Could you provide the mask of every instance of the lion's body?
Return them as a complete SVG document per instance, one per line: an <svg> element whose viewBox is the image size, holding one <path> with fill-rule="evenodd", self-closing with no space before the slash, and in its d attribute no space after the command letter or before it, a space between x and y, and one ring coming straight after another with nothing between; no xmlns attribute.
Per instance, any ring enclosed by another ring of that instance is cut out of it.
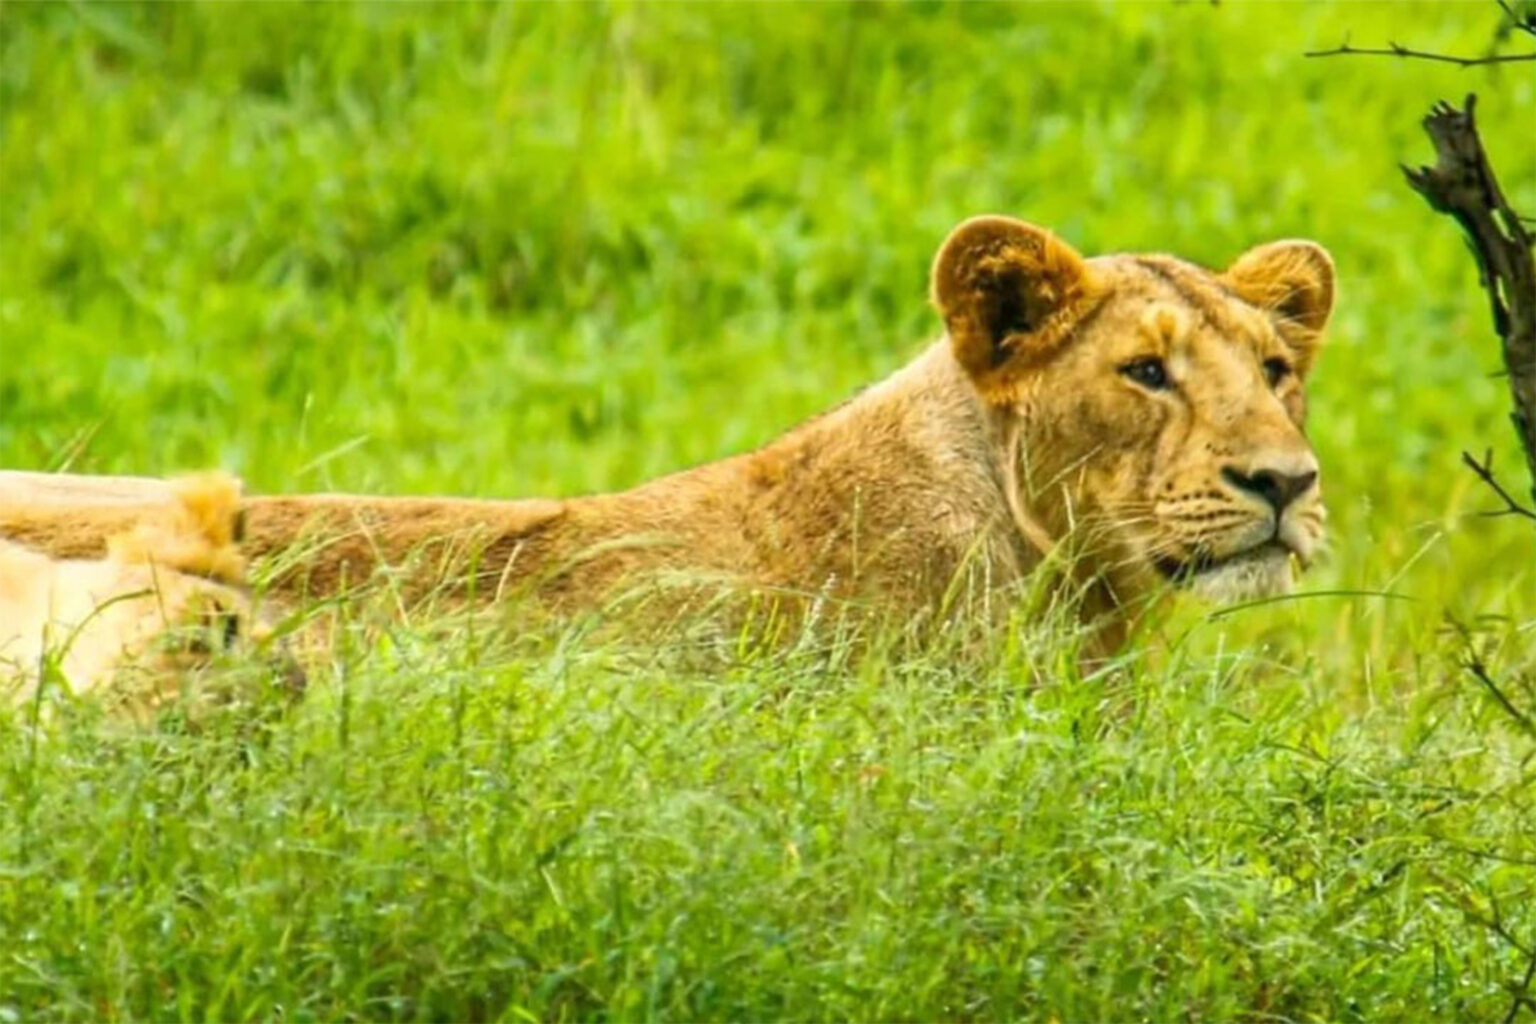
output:
<svg viewBox="0 0 1536 1024"><path fill-rule="evenodd" d="M854 595L871 588L918 606L946 588L963 565L975 567L999 583L1017 579L1039 555L1013 529L988 413L944 345L938 344L888 380L756 451L660 478L624 492L571 498L502 501L325 494L244 498L242 550L255 559L279 556L298 545L306 552L276 577L278 592L328 595L368 580L378 566L412 567L403 582L415 595L475 569L475 585L485 597L528 585L552 603L588 603L622 584L663 574L788 593ZM0 506L0 531L76 558L98 553L101 537L136 522L144 506L117 502L28 516L36 507Z"/></svg>
<svg viewBox="0 0 1536 1024"><path fill-rule="evenodd" d="M246 500L246 549L257 556L283 550L307 532L327 538L283 577L286 585L326 593L367 578L377 564L403 565L414 555L419 586L478 567L475 584L487 595L529 583L549 601L586 603L620 585L661 575L785 592L857 594L870 587L920 604L948 585L963 564L985 565L1000 581L1017 578L1031 554L1015 541L983 409L945 349L937 346L915 364L886 382L757 451L660 478L625 492L567 499L500 502L327 495Z"/></svg>
<svg viewBox="0 0 1536 1024"><path fill-rule="evenodd" d="M1001 218L979 218L958 227L935 261L933 293L949 334L889 379L755 452L681 472L618 494L509 502L330 495L251 497L242 502L247 554L279 559L273 587L281 594L330 594L390 566L410 596L447 582L487 599L526 589L557 605L591 602L625 584L663 575L783 594L870 596L908 608L931 607L965 572L991 587L1011 585L1069 540L1096 610L1116 611L1122 626L1134 604L1174 583L1193 582L1219 597L1274 592L1290 581L1290 556L1311 557L1323 530L1316 463L1302 433L1301 382L1310 367L1333 299L1332 266L1312 243L1282 242L1253 250L1220 275L1165 257L1115 256L1086 261L1046 231ZM139 514L131 504L82 502L44 514L0 500L0 530L60 555L83 555Z"/></svg>

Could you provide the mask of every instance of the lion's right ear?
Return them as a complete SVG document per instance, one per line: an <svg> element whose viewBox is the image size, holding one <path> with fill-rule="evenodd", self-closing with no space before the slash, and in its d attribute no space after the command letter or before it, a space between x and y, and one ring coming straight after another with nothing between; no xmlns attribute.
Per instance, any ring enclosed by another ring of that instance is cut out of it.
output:
<svg viewBox="0 0 1536 1024"><path fill-rule="evenodd" d="M1320 346L1323 332L1332 312L1335 300L1335 270L1332 258L1322 246L1308 240L1285 240L1259 245L1240 256L1222 276L1223 282L1243 300L1264 310L1274 318L1277 331L1295 353L1297 370L1302 377L1306 376Z"/></svg>
<svg viewBox="0 0 1536 1024"><path fill-rule="evenodd" d="M945 322L955 355L987 401L1002 403L1014 397L1023 375L1052 358L1090 301L1094 291L1087 266L1078 252L1046 230L1009 217L983 216L965 221L953 231L937 253L932 274L932 297Z"/></svg>

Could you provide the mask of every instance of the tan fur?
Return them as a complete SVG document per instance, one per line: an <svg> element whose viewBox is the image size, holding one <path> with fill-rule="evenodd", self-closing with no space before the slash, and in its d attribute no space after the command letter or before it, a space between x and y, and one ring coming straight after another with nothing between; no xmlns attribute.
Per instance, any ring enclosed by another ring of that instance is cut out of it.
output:
<svg viewBox="0 0 1536 1024"><path fill-rule="evenodd" d="M1323 517L1314 458L1302 431L1303 387L1333 302L1333 270L1325 251L1310 242L1281 242L1253 249L1220 274L1162 255L1084 258L1051 233L1008 217L982 217L960 224L935 257L932 293L948 334L888 380L755 452L661 478L621 494L505 502L324 495L246 498L247 549L254 557L290 555L274 586L281 592L329 594L389 566L409 596L449 579L487 599L525 588L558 605L590 602L630 581L671 576L779 593L864 597L914 608L933 608L961 574L992 589L1018 581L1045 557L1071 553L1090 608L1124 627L1146 596L1166 591L1170 578L1222 598L1272 593L1289 585L1291 556L1309 559L1320 541ZM48 511L0 505L0 524L57 553L78 554L137 513L123 503ZM1129 376L1128 366L1156 357L1172 379L1170 389L1150 389ZM1264 494L1284 484L1289 501L1278 514ZM1265 362L1285 370L1271 385Z"/></svg>
<svg viewBox="0 0 1536 1024"><path fill-rule="evenodd" d="M240 495L237 482L225 475L206 475L178 483L171 503L143 516L128 531L108 537L105 558L61 560L0 538L0 685L15 701L31 698L43 673L45 660L53 660L64 683L75 693L104 691L131 669L139 670L139 686L112 696L142 706L153 705L174 691L174 670L194 664L239 631L251 632L249 601L239 588L245 564L234 545Z"/></svg>

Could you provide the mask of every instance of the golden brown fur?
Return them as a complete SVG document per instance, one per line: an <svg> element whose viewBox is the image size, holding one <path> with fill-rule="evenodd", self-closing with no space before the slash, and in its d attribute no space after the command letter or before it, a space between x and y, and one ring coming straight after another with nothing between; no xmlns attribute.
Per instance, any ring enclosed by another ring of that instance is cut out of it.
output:
<svg viewBox="0 0 1536 1024"><path fill-rule="evenodd" d="M229 476L212 475L188 480L174 487L174 500L142 516L129 531L108 537L105 557L89 559L57 559L0 537L0 691L19 701L32 697L48 662L74 693L110 691L111 700L146 710L175 692L177 670L193 666L237 635L251 632L249 601L240 588L245 564L234 543L240 489Z"/></svg>
<svg viewBox="0 0 1536 1024"><path fill-rule="evenodd" d="M621 583L671 574L778 592L866 596L930 609L960 573L991 588L1020 580L1047 555L1072 550L1090 606L1123 626L1145 597L1178 582L1224 598L1271 593L1289 584L1291 558L1310 559L1323 531L1316 462L1302 431L1303 387L1333 303L1333 269L1324 250L1310 242L1279 242L1253 249L1220 274L1165 256L1082 257L1049 232L1006 217L982 217L960 225L937 254L932 291L948 335L889 379L757 451L662 478L621 494L503 502L323 495L247 498L243 504L250 554L269 557L307 544L276 581L281 592L332 593L389 565L410 594L471 573L476 593L487 598L527 588L554 604L592 601ZM137 513L119 504L44 514L0 505L0 526L60 554L81 554Z"/></svg>

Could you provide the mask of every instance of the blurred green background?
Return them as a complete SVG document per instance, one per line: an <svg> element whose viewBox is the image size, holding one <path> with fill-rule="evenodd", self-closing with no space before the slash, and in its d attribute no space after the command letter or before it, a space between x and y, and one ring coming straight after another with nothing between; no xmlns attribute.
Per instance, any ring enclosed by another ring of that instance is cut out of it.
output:
<svg viewBox="0 0 1536 1024"><path fill-rule="evenodd" d="M1488 631L1486 653L1503 679L1536 665L1536 562L1530 525L1476 514L1497 504L1459 461L1490 446L1508 484L1524 485L1485 299L1457 228L1407 189L1397 165L1430 158L1419 120L1435 100L1479 92L1482 129L1511 200L1536 213L1535 77L1527 64L1478 69L1378 58L1303 59L1338 42L1485 53L1500 15L1493 3L53 5L0 3L0 467L159 474L221 465L263 492L333 489L491 496L563 495L616 487L756 446L900 366L940 331L925 298L929 259L952 224L979 212L1008 212L1053 228L1082 251L1164 250L1214 267L1272 237L1309 236L1332 250L1340 272L1338 312L1311 390L1311 423L1332 511L1332 550L1307 590L1390 592L1404 599L1316 597L1216 618L1185 612L1196 660L1158 677L1160 700L1195 719L1103 724L1103 763L1080 751L1080 719L1019 698L1016 666L989 682L997 743L1038 727L1063 754L976 786L925 790L935 833L911 892L936 901L904 923L883 917L883 875L863 861L829 869L824 905L771 885L786 846L727 815L696 828L673 803L607 843L643 875L647 834L732 835L734 853L673 884L628 874L652 943L611 963L584 947L531 968L549 935L607 918L605 881L516 953L524 1014L988 1016L1043 1010L1242 1013L1372 1017L1503 1015L1515 955L1459 911L1458 877L1531 912L1530 871L1477 859L1410 868L1371 859L1387 831L1417 852L1435 848L1422 829L1494 841L1530 817L1530 806L1478 797L1459 819L1420 823L1444 778L1487 795L1528 776L1458 663L1446 615ZM467 905L546 898L545 889L389 889L398 920L346 902L386 876L358 850L396 834L389 807L423 781L430 682L420 675L370 739L409 758L360 767L325 738L326 685L290 740L303 753L263 782L276 820L364 773L340 833L317 811L276 835L336 852L335 877L306 891L293 924L339 965L302 976L249 974L265 931L223 961L209 938L164 938L187 1001L109 963L0 978L77 998L62 1013L277 1016L308 992L319 1015L489 1014L497 975ZM985 945L920 946L955 904L934 879L983 848L942 842L999 823L1015 784L1076 795L1019 827L1086 817L1084 833L1039 832L1043 861L1000 852L996 876L1095 851L1127 828L1125 888L1110 866L1043 902L1046 961L1020 953L992 976ZM77 836L78 871L116 877L91 854L90 834L138 820L109 798L140 774L179 794L208 766L133 758L87 785L97 755L54 763L55 788L32 789L31 761L11 765L40 817ZM738 734L673 737L679 750L647 793L711 794L734 762L745 775L732 798L790 820L806 794L775 774L781 711ZM1313 802L1348 777L1359 820L1295 811L1313 866L1287 875L1266 831L1245 866L1180 890L1162 851L1226 844L1231 820ZM161 941L149 917L121 929L42 889L0 908L16 921L58 920L57 950L78 927L141 951ZM1195 951L1169 968L1132 933L1094 931L1084 907L1110 896L1148 923L1169 914ZM895 684L901 720L937 729L912 751L985 743L965 707ZM556 758L519 769L574 796L556 815L579 818L636 786L633 765L585 780ZM783 936L721 962L735 940L677 935L668 915L686 903L697 922L776 920ZM1293 794L1276 749L1330 745L1366 766ZM862 731L861 673L796 676L835 694L802 727ZM862 794L832 738L798 778L823 778L832 837ZM1279 881L1231 964L1218 907L1271 870ZM180 904L178 877L210 869L185 846L151 855L144 907ZM204 839L227 829L231 866L274 836L203 801L186 812ZM851 935L812 949L794 935L819 913L848 914L889 941L863 949ZM560 730L597 712L581 693L620 685L596 669L527 728ZM421 964L377 936L409 937L412 920L429 936L461 935L455 965ZM1163 765L1136 812L1108 811L1133 764ZM1238 760L1255 790L1209 806L1200 789ZM676 681L637 679L636 715L660 719ZM225 913L281 915L291 894L233 886L252 900ZM1040 1002L1010 1002L987 987L1015 967ZM714 706L714 679L676 698L680 720ZM1155 965L1128 981L1073 964L1078 952L1097 964ZM509 674L564 679L565 654ZM792 685L776 677L732 682L751 695ZM1231 651L1272 658L1231 676ZM1396 878L1397 918L1371 902ZM249 775L229 785L259 801Z"/></svg>

